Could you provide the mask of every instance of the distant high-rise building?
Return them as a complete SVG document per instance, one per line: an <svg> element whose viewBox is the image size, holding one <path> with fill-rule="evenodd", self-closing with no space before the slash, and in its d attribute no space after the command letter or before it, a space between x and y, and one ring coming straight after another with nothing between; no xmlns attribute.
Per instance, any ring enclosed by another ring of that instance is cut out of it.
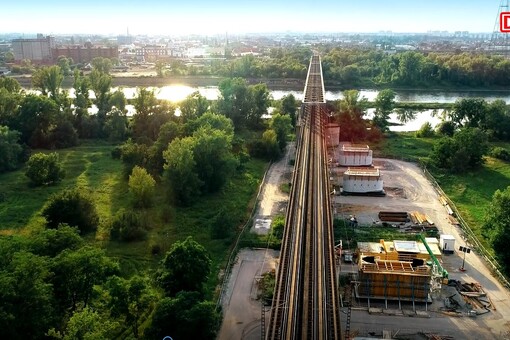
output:
<svg viewBox="0 0 510 340"><path fill-rule="evenodd" d="M43 34L38 34L36 39L12 39L12 47L15 61L20 61L26 59L30 60L37 63L50 63L52 60L52 50L55 46L55 41L54 37L50 36L43 37Z"/></svg>

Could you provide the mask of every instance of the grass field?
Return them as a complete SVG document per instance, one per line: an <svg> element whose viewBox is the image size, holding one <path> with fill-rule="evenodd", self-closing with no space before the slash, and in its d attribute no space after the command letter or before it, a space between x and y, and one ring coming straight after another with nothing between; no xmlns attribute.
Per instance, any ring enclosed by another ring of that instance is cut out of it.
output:
<svg viewBox="0 0 510 340"><path fill-rule="evenodd" d="M95 201L102 222L108 220L112 212L127 204L126 189L122 184L121 172L122 164L117 160L113 160L110 156L111 144L98 142L84 142L83 144L75 148L58 151L59 157L66 171L66 175L63 181L57 185L51 186L33 187L29 186L28 178L24 176L25 169L0 175L0 195L2 199L0 203L0 231L5 234L14 233L25 233L41 227L45 219L39 214L50 196L67 188L78 186L86 190L90 190ZM42 152L51 152L46 150L35 150Z"/></svg>
<svg viewBox="0 0 510 340"><path fill-rule="evenodd" d="M474 232L486 246L488 244L482 239L481 235L485 214L490 205L494 192L499 189L502 190L510 185L510 164L494 158L486 157L484 166L477 171L456 175L447 174L435 171L434 176L444 191L456 205Z"/></svg>
<svg viewBox="0 0 510 340"><path fill-rule="evenodd" d="M198 198L193 206L185 208L177 208L168 203L164 184L158 183L154 207L141 211L143 219L149 228L147 238L143 241L127 243L109 240L109 221L121 209L132 209L126 180L122 175L123 166L120 160L112 159L110 153L114 145L104 142L84 142L78 147L57 151L66 171L66 178L59 184L54 186L30 187L24 173L25 169L0 175L0 234L26 234L44 228L45 219L39 214L49 198L54 194L66 188L77 186L92 193L101 221L97 233L85 236L86 241L106 248L108 255L118 258L123 274L128 275L141 271L154 270L165 253L174 242L191 236L206 248L213 262L212 270L207 289L211 296L217 283L218 273L223 268L232 243L233 235L223 239L216 240L211 238L210 221L218 212L221 207L226 207L237 218L236 223L242 224L248 219L258 187L268 164L259 160L250 160L243 171L238 173L217 193ZM156 255L152 254L153 247L158 247L161 251Z"/></svg>
<svg viewBox="0 0 510 340"><path fill-rule="evenodd" d="M388 157L415 162L419 162L420 158L424 158L428 157L435 140L434 138L416 138L414 132L405 132L401 133L392 133L379 143L371 146L374 151L374 157Z"/></svg>

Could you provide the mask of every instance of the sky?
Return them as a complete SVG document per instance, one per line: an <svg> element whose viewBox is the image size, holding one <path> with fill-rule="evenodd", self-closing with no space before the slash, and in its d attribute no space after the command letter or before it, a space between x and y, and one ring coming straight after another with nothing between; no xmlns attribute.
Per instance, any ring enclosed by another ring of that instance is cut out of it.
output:
<svg viewBox="0 0 510 340"><path fill-rule="evenodd" d="M167 35L196 34L210 35L230 33L305 32L374 32L390 30L394 32L426 32L430 30L485 32L492 32L501 0L293 0L212 0L89 0L73 2L72 0L13 0L0 5L0 33L87 34L125 34L129 27L130 34Z"/></svg>

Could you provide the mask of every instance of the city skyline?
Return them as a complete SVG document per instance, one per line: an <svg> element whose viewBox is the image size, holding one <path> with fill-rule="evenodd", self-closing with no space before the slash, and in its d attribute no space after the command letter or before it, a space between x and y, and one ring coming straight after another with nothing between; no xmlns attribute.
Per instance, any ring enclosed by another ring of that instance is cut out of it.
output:
<svg viewBox="0 0 510 340"><path fill-rule="evenodd" d="M197 0L175 3L158 0L149 0L139 3L116 0L105 2L91 0L86 3L73 4L62 0L46 2L29 0L22 2L11 2L2 6L5 14L0 22L0 33L15 33L30 34L40 32L46 34L97 34L112 35L125 34L128 26L131 34L168 35L197 34L209 35L226 33L258 33L295 32L299 33L314 32L320 33L357 32L363 33L385 31L416 33L431 31L449 31L492 32L500 0L473 0L468 2L458 0L442 1L436 0L424 1L390 0L385 1L367 0L360 2L340 0L319 0L314 2L294 1L287 0L276 2L264 0L239 3L231 0L216 2Z"/></svg>

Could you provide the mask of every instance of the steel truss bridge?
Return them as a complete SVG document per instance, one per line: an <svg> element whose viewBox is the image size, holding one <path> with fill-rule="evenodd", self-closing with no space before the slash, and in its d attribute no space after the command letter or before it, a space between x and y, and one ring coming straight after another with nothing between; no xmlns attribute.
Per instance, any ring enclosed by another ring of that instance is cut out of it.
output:
<svg viewBox="0 0 510 340"><path fill-rule="evenodd" d="M300 115L297 137L296 155L289 203L286 214L286 220L279 265L276 277L276 284L268 328L262 332L267 339L341 339L341 329L335 267L334 241L331 209L325 128L326 122L324 88L320 56L316 54L311 57Z"/></svg>

